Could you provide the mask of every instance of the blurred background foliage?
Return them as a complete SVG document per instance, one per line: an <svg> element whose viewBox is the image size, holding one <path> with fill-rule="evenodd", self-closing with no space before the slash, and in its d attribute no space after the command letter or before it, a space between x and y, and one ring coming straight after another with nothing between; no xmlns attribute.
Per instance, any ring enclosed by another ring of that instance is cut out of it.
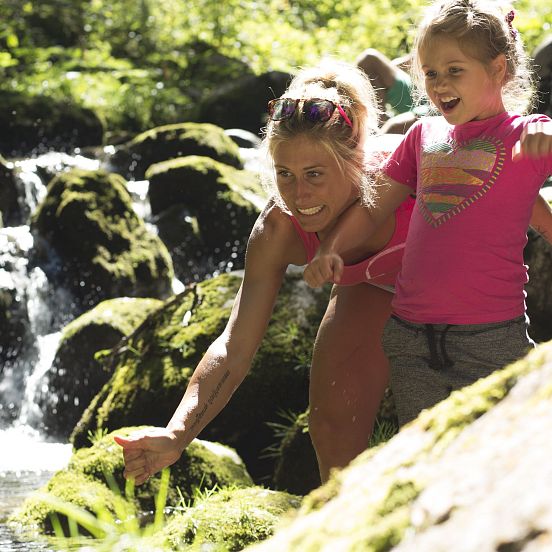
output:
<svg viewBox="0 0 552 552"><path fill-rule="evenodd" d="M258 74L270 70L293 71L295 67L315 62L326 54L350 61L365 47L376 47L392 58L408 53L423 2L417 0L227 0L0 0L0 89L34 95L45 94L58 98L70 98L98 113L109 131L139 131L159 124L192 118L196 101L215 88L248 70ZM552 31L552 3L548 0L521 0L515 4L517 13L515 22L530 51ZM213 63L219 78L213 78Z"/></svg>

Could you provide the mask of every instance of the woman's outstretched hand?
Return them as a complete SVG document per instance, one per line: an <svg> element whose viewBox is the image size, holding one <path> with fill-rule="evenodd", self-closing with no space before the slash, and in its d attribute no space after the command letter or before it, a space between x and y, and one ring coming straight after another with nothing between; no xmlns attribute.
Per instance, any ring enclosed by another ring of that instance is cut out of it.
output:
<svg viewBox="0 0 552 552"><path fill-rule="evenodd" d="M136 485L140 485L157 472L177 461L183 452L174 433L165 428L154 427L137 431L126 437L114 436L114 440L123 448L123 455L125 464L124 477L128 479L134 479Z"/></svg>
<svg viewBox="0 0 552 552"><path fill-rule="evenodd" d="M316 255L303 272L303 278L310 287L315 288L323 286L327 282L339 283L343 272L344 263L342 258L338 254L332 253L322 253Z"/></svg>

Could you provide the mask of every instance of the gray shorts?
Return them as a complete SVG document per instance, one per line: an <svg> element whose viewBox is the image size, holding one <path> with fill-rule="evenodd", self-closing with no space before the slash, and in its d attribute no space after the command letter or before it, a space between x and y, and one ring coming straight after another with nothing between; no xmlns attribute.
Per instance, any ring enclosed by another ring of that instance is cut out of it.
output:
<svg viewBox="0 0 552 552"><path fill-rule="evenodd" d="M434 324L418 324L405 321L393 315L385 326L382 339L383 347L391 366L391 387L395 400L400 426L417 417L423 409L430 407L444 399L454 390L467 386L499 369L524 356L535 344L527 334L528 320L525 315L508 321L486 324L460 325Z"/></svg>

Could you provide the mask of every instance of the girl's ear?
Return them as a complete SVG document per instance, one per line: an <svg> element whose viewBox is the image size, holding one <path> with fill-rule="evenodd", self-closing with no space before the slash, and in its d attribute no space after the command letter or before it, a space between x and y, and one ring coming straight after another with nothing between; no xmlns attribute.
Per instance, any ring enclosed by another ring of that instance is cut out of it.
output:
<svg viewBox="0 0 552 552"><path fill-rule="evenodd" d="M507 67L507 63L506 56L501 53L496 56L491 62L490 66L491 72L491 76L496 79L497 83L504 83L506 79Z"/></svg>

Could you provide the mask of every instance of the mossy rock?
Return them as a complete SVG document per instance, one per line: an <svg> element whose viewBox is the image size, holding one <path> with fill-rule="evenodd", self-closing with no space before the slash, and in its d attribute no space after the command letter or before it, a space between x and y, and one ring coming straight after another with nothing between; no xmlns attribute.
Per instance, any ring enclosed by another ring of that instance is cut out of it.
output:
<svg viewBox="0 0 552 552"><path fill-rule="evenodd" d="M35 243L36 262L42 265L52 280L68 287L87 309L103 300L121 296L165 298L171 293L173 273L172 261L166 248L158 237L149 231L133 209L124 179L118 175L99 171L88 171L75 169L57 176L48 185L46 197L33 216L31 230L36 238ZM52 248L59 259L52 264Z"/></svg>
<svg viewBox="0 0 552 552"><path fill-rule="evenodd" d="M207 91L215 90L229 82L247 75L254 75L252 68L243 61L223 54L211 44L200 40L194 37L194 41L187 45L185 50L186 66L182 76L190 82L190 88L186 90L196 101L201 99Z"/></svg>
<svg viewBox="0 0 552 552"><path fill-rule="evenodd" d="M22 225L25 217L24 206L20 205L20 201L15 172L10 164L0 155L0 229L3 226L17 226Z"/></svg>
<svg viewBox="0 0 552 552"><path fill-rule="evenodd" d="M314 489L319 487L321 483L316 455L308 429L308 412L304 412L293 419L291 424L286 427L285 423L278 424L281 441L274 454L277 459L274 474L274 485L276 489L290 492L299 495L305 495Z"/></svg>
<svg viewBox="0 0 552 552"><path fill-rule="evenodd" d="M78 147L102 145L104 128L101 121L93 111L77 105L68 100L62 101L55 100L46 96L30 96L4 90L0 90L0 102L3 108L0 112L0 153L7 157L11 157L41 153L52 150L69 152Z"/></svg>
<svg viewBox="0 0 552 552"><path fill-rule="evenodd" d="M258 206L264 202L264 195L257 175L249 171L236 169L207 157L195 156L188 156L153 165L148 170L146 176L150 182L148 194L153 215L157 215L180 204L197 220L198 240L203 246L201 253L207 264L215 265L220 262L231 261L234 269L242 267L237 265L244 256L248 237L260 210Z"/></svg>
<svg viewBox="0 0 552 552"><path fill-rule="evenodd" d="M86 408L95 396L112 375L95 357L99 350L112 348L123 338L129 336L151 312L162 305L162 301L154 299L124 297L106 300L65 326L51 367L45 375L41 388L48 390L34 398L43 414L42 422L43 430L49 435L61 439L67 439Z"/></svg>
<svg viewBox="0 0 552 552"><path fill-rule="evenodd" d="M258 76L247 75L228 82L214 91L201 101L199 111L199 120L212 123L226 129L239 128L247 130L256 134L260 134L260 129L266 125L267 107L268 101L283 94L291 79L291 74L277 71L271 71Z"/></svg>
<svg viewBox="0 0 552 552"><path fill-rule="evenodd" d="M183 513L173 515L155 541L166 550L184 550L190 547L194 550L200 549L234 551L238 551L253 543L261 541L272 535L275 528L284 516L299 507L301 499L286 493L273 491L258 487L244 489L232 489L222 490L195 502L192 507L186 509Z"/></svg>
<svg viewBox="0 0 552 552"><path fill-rule="evenodd" d="M242 278L237 275L225 274L202 283L167 301L163 307L148 317L139 330L119 349L115 348L111 357L106 360L114 365L114 375L95 398L75 429L71 439L77 448L85 444L87 432L102 428L114 429L132 424L165 425L178 405L195 367L211 343L223 330ZM264 340L254 360L251 371L228 404L201 434L202 438L227 444L236 449L254 477L267 476L270 480L273 469L273 458L260 459L261 452L273 442L273 433L266 423L276 419L280 410L302 411L306 409L308 400L308 379L312 345L320 319L327 303L328 289L311 291L298 274L286 277Z"/></svg>
<svg viewBox="0 0 552 552"><path fill-rule="evenodd" d="M284 421L271 424L275 432L275 437L281 442L270 451L276 459L273 482L276 489L290 492L299 495L305 495L320 486L320 479L316 455L309 431L308 410L298 415L283 415ZM388 387L382 401L374 425L372 434L365 448L377 446L391 438L398 430L398 421L392 393Z"/></svg>
<svg viewBox="0 0 552 552"><path fill-rule="evenodd" d="M215 255L218 261L220 256L207 247L200 234L198 220L187 207L181 204L177 204L164 210L152 220L158 230L158 234L170 253L173 264L175 275L184 285L204 280L215 272L219 267L215 260Z"/></svg>
<svg viewBox="0 0 552 552"><path fill-rule="evenodd" d="M56 473L44 487L27 498L21 507L12 514L7 523L15 529L22 530L26 534L36 533L53 534L55 519L59 520L65 535L70 535L68 519L59 506L58 502L63 503L62 509L67 506L97 515L100 512L107 512L114 517L116 512L116 505L117 501L121 502L127 511L132 509L132 503L113 492L106 484L99 481L92 480L82 473L64 470ZM85 527L80 526L78 530L82 534L89 534Z"/></svg>
<svg viewBox="0 0 552 552"><path fill-rule="evenodd" d="M551 532L549 513L550 509L549 487L552 483L552 473L546 460L548 436L552 430L552 341L540 346L525 358L498 371L466 388L453 392L448 399L423 412L386 444L366 451L343 470L334 473L329 482L306 497L295 519L279 529L273 538L250 549L255 552L286 551L314 552L322 549L350 551L365 550L380 552L397 549L408 551L427 550L443 550L459 552L470 542L470 550L500 549L522 550L525 544L540 542L538 537ZM538 480L542 493L531 484ZM485 519L485 531L481 530L480 519Z"/></svg>
<svg viewBox="0 0 552 552"><path fill-rule="evenodd" d="M528 242L524 250L524 260L529 268L529 280L525 287L527 295L527 311L530 321L529 334L536 342L542 342L552 338L552 296L550 282L550 276L552 272L552 248L548 242L534 230L528 229Z"/></svg>
<svg viewBox="0 0 552 552"><path fill-rule="evenodd" d="M238 146L224 132L221 128L215 125L206 123L185 122L156 127L138 135L128 142L119 146L108 162L125 177L137 180L143 179L148 168L154 164L176 158L192 155L204 156L209 157L236 168L243 168Z"/></svg>
<svg viewBox="0 0 552 552"><path fill-rule="evenodd" d="M43 489L32 494L10 518L9 524L48 534L53 530L50 514L58 510L55 504L48 500L48 495L96 515L101 512L108 512L115 517L122 511L116 507L118 500L127 512L148 512L155 509L155 499L160 489L161 475L157 474L135 490L134 495L124 496L125 482L123 475L124 464L121 448L113 441L113 434L106 434L94 440L93 446L75 451L66 469L56 472ZM191 503L198 492L205 492L210 489L231 487L236 489L253 485L243 463L233 450L220 444L194 440L184 452L180 460L171 469L166 506L177 507L183 499L186 503ZM116 434L127 435L140 427L119 429ZM67 527L66 517L60 515L63 527Z"/></svg>

